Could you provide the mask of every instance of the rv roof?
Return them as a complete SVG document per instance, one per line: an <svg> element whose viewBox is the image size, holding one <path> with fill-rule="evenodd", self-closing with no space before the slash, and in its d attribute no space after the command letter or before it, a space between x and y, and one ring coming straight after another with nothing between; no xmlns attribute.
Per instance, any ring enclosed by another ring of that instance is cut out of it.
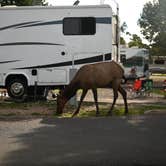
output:
<svg viewBox="0 0 166 166"><path fill-rule="evenodd" d="M82 5L78 6L18 6L20 7L16 6L15 8L15 6L11 8L11 7L6 6L4 7L0 7L0 10L5 10L9 9L10 10L22 9L26 10L24 9L71 9L86 8L112 8L108 5Z"/></svg>

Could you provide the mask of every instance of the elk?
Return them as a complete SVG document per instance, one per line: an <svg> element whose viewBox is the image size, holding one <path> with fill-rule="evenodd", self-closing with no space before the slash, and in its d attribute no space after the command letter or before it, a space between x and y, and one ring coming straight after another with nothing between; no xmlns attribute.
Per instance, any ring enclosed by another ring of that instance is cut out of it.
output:
<svg viewBox="0 0 166 166"><path fill-rule="evenodd" d="M68 100L73 97L76 93L78 89L82 89L82 92L80 100L78 107L71 117L73 117L78 114L83 100L86 95L88 90L91 89L93 93L95 103L96 107L96 115L99 115L98 99L97 94L97 88L112 88L114 96L112 105L108 113L110 115L112 115L112 111L118 97L118 93L119 91L122 96L124 101L125 109L125 114L129 113L128 112L127 98L127 94L125 90L122 88L121 84L122 80L124 77L124 71L122 67L117 63L115 61L112 61L108 62L103 62L92 64L85 65L80 68L70 83L70 84L65 87L63 91L62 89L57 97L57 109L56 113L58 114L62 114L63 112L64 107Z"/></svg>

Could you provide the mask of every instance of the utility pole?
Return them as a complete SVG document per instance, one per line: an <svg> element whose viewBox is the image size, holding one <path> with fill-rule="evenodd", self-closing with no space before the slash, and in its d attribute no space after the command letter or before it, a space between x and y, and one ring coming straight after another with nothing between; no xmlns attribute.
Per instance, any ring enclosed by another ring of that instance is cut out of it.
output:
<svg viewBox="0 0 166 166"><path fill-rule="evenodd" d="M116 61L119 62L120 60L120 55L119 57L120 53L120 25L119 20L120 22L119 17L119 5L116 0L112 0L116 5L116 16L115 14L116 22L116 48L117 46L116 53ZM105 0L100 0L103 1Z"/></svg>
<svg viewBox="0 0 166 166"><path fill-rule="evenodd" d="M121 61L120 60L119 56L120 54L120 47L119 49L120 45L120 30L119 25L120 27L119 22L119 5L116 0L110 0L113 1L116 5L116 13L115 17L116 21L116 44L115 42L116 48L116 55L115 53L116 57L115 57L117 62ZM106 0L100 0L100 3L101 5L105 3L103 2Z"/></svg>
<svg viewBox="0 0 166 166"><path fill-rule="evenodd" d="M117 24L116 30L117 38L116 40L117 44L117 58L116 56L117 59L115 60L120 61L119 54L120 56L120 30L119 26L120 28L119 20L120 22L119 17L119 7L118 3L116 3L117 5L117 14L116 18Z"/></svg>

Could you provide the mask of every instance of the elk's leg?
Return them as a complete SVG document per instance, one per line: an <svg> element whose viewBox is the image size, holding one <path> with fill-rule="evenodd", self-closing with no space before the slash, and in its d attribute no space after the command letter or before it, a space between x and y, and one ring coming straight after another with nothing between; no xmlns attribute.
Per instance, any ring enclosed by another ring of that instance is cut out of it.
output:
<svg viewBox="0 0 166 166"><path fill-rule="evenodd" d="M99 114L98 100L97 89L95 88L92 89L93 94L96 107L96 116L100 115Z"/></svg>
<svg viewBox="0 0 166 166"><path fill-rule="evenodd" d="M107 113L112 116L112 111L116 102L116 101L118 97L118 90L120 83L120 81L119 80L115 80L112 82L112 86L114 97L113 102L109 112Z"/></svg>
<svg viewBox="0 0 166 166"><path fill-rule="evenodd" d="M118 89L122 96L124 101L125 107L125 114L129 113L128 112L127 98L127 94L125 90L120 86L119 85L119 89Z"/></svg>
<svg viewBox="0 0 166 166"><path fill-rule="evenodd" d="M112 116L112 111L116 102L116 101L118 97L118 91L117 90L113 90L114 96L113 102L109 112L107 113Z"/></svg>
<svg viewBox="0 0 166 166"><path fill-rule="evenodd" d="M80 100L78 107L74 113L73 113L72 117L73 117L78 114L81 106L81 104L84 98L85 97L88 90L83 90Z"/></svg>

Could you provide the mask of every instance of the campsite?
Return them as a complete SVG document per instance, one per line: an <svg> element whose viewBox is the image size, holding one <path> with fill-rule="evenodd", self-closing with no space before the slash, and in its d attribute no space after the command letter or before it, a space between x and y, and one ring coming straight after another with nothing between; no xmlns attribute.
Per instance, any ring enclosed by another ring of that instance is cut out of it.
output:
<svg viewBox="0 0 166 166"><path fill-rule="evenodd" d="M79 165L98 166L165 166L166 162L165 156L166 152L166 67L166 12L166 5L165 0L91 0L67 0L0 0L0 146L0 166L43 166L75 166Z"/></svg>

